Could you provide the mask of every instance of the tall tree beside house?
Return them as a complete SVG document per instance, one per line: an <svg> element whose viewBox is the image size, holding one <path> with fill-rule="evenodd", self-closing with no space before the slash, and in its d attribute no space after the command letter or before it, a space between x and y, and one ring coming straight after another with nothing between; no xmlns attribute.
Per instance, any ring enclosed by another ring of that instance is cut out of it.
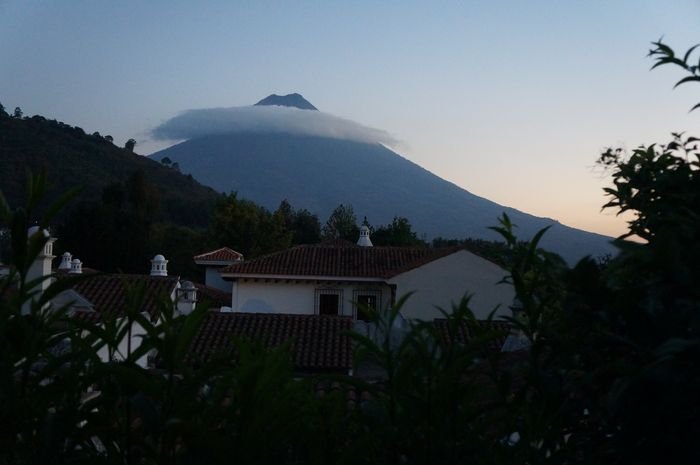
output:
<svg viewBox="0 0 700 465"><path fill-rule="evenodd" d="M390 224L380 226L372 231L372 241L374 245L381 246L426 246L425 241L421 240L413 230L410 221L404 217L394 217Z"/></svg>
<svg viewBox="0 0 700 465"><path fill-rule="evenodd" d="M104 271L143 272L147 267L150 248L151 232L159 206L158 194L154 186L149 184L142 173L134 171L125 184L117 183L105 187L100 203L83 203L73 210L59 227L62 249L69 251L79 258L88 266Z"/></svg>
<svg viewBox="0 0 700 465"><path fill-rule="evenodd" d="M285 198L280 204L274 215L279 217L284 226L291 234L291 245L308 244L318 243L321 239L321 230L318 216L311 213L305 209L295 210Z"/></svg>
<svg viewBox="0 0 700 465"><path fill-rule="evenodd" d="M246 199L239 199L237 193L232 193L220 200L215 209L210 230L213 243L229 246L251 258L259 255L286 248L290 245L291 236L285 228L283 214L274 215L264 208Z"/></svg>
<svg viewBox="0 0 700 465"><path fill-rule="evenodd" d="M356 242L359 236L359 228L357 224L357 218L354 212L352 205L348 205L340 204L331 214L322 229L322 236L324 240L341 239Z"/></svg>

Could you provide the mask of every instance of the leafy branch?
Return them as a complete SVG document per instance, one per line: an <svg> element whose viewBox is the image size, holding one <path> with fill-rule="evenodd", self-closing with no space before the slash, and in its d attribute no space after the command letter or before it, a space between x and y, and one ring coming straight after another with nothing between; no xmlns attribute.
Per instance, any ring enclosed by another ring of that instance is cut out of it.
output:
<svg viewBox="0 0 700 465"><path fill-rule="evenodd" d="M690 63L691 56L695 50L700 44L697 44L687 50L682 59L676 56L674 50L660 40L651 43L656 47L648 52L648 56L655 58L655 63L650 69L654 69L659 66L669 64L673 64L680 67L690 74L677 82L674 86L674 88L682 84L693 81L700 82L700 57L698 57L698 61L696 65ZM698 103L689 110L692 111L700 107L700 103Z"/></svg>

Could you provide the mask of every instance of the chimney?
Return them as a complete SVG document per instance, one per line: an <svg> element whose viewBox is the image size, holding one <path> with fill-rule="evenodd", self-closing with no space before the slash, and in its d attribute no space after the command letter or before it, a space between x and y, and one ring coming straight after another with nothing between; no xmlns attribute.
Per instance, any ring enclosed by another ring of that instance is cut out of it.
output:
<svg viewBox="0 0 700 465"><path fill-rule="evenodd" d="M164 256L158 253L151 261L152 265L150 275L153 276L168 276L167 267L168 260L166 260Z"/></svg>
<svg viewBox="0 0 700 465"><path fill-rule="evenodd" d="M189 314L196 309L197 295L197 290L193 283L189 281L183 281L180 287L177 291L177 312L183 315Z"/></svg>
<svg viewBox="0 0 700 465"><path fill-rule="evenodd" d="M27 277L29 281L42 277L48 277L52 272L52 261L55 257L53 254L53 243L57 240L51 236L47 230L40 230L39 226L36 225L29 228L28 233L28 240L46 240L42 251L40 251L35 260L31 266ZM49 280L44 280L41 285L41 291L45 290L49 284ZM42 239L39 235L43 236Z"/></svg>
<svg viewBox="0 0 700 465"><path fill-rule="evenodd" d="M364 247L372 247L373 245L370 238L370 231L368 227L369 226L363 225L360 228L360 235L358 241L357 240L357 245Z"/></svg>
<svg viewBox="0 0 700 465"><path fill-rule="evenodd" d="M70 263L70 267L69 274L82 274L82 263L79 259L75 258Z"/></svg>
<svg viewBox="0 0 700 465"><path fill-rule="evenodd" d="M530 345L530 342L522 331L513 328L507 337L501 349L502 352L514 352L528 349ZM522 302L516 295L510 307L513 314L513 320L522 321L524 314L524 307Z"/></svg>
<svg viewBox="0 0 700 465"><path fill-rule="evenodd" d="M30 282L34 280L41 279L37 287L38 294L36 298L48 288L52 281L50 278L52 271L52 262L55 257L53 254L53 244L56 239L50 236L49 231L40 229L39 225L34 225L27 230L27 241L45 241L44 246L31 265L27 273L27 281ZM30 313L31 305L28 301L21 311L25 314Z"/></svg>
<svg viewBox="0 0 700 465"><path fill-rule="evenodd" d="M69 252L65 252L62 256L60 265L58 266L58 270L61 271L69 271L71 268L71 264L72 256Z"/></svg>

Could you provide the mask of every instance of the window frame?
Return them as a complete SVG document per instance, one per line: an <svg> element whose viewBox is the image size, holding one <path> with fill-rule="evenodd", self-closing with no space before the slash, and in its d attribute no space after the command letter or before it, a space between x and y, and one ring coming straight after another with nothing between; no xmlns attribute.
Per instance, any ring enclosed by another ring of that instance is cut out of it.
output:
<svg viewBox="0 0 700 465"><path fill-rule="evenodd" d="M368 297L375 297L375 306L374 310L379 311L382 307L382 289L363 288L353 290L353 321L363 321L367 322L368 320L359 318L359 310L358 306L360 298L365 296Z"/></svg>
<svg viewBox="0 0 700 465"><path fill-rule="evenodd" d="M335 316L343 316L343 304L344 302L343 297L344 289L334 288L315 288L314 309L314 313L317 315L322 315L321 312L320 303L322 295L333 295L337 297L337 311Z"/></svg>

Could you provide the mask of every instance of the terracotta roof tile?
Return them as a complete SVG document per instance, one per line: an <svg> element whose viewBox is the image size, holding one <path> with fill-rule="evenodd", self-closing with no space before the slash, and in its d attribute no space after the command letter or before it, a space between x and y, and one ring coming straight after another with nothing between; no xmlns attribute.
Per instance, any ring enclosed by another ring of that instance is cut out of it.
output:
<svg viewBox="0 0 700 465"><path fill-rule="evenodd" d="M114 317L122 315L127 303L128 289L143 286L145 294L141 311L154 315L157 311L157 303L159 298L169 298L178 283L178 277L160 277L145 275L96 275L79 281L71 288L94 305L95 312L78 312L82 315L75 315L76 317L94 321L101 319Z"/></svg>
<svg viewBox="0 0 700 465"><path fill-rule="evenodd" d="M451 335L450 333L447 319L435 319L433 323L438 333L440 340L444 343L449 344L453 343L464 344L473 338L473 332L466 322L462 321ZM482 320L477 320L477 324L482 328L489 328L495 331L495 336L489 345L489 350L500 351L511 329L510 323L506 321Z"/></svg>
<svg viewBox="0 0 700 465"><path fill-rule="evenodd" d="M267 347L275 347L291 341L291 352L296 369L302 371L348 371L352 365L352 344L347 332L352 329L352 320L346 317L314 315L272 314L248 313L232 313L210 312L206 317L190 348L189 358L193 360L206 360L217 352L232 353L233 349L232 337L246 337L256 341Z"/></svg>
<svg viewBox="0 0 700 465"><path fill-rule="evenodd" d="M363 247L357 246L322 243L315 245L300 245L284 251L272 254L250 261L234 264L225 268L220 272L234 276L241 275L325 276L355 278L371 278L386 279L461 250L457 247L436 249L411 247Z"/></svg>
<svg viewBox="0 0 700 465"><path fill-rule="evenodd" d="M197 255L193 258L195 262L235 262L243 260L243 255L236 251L227 247L223 247L216 250Z"/></svg>
<svg viewBox="0 0 700 465"><path fill-rule="evenodd" d="M193 283L198 291L198 302L207 304L214 307L231 306L231 294L215 288L198 283Z"/></svg>

